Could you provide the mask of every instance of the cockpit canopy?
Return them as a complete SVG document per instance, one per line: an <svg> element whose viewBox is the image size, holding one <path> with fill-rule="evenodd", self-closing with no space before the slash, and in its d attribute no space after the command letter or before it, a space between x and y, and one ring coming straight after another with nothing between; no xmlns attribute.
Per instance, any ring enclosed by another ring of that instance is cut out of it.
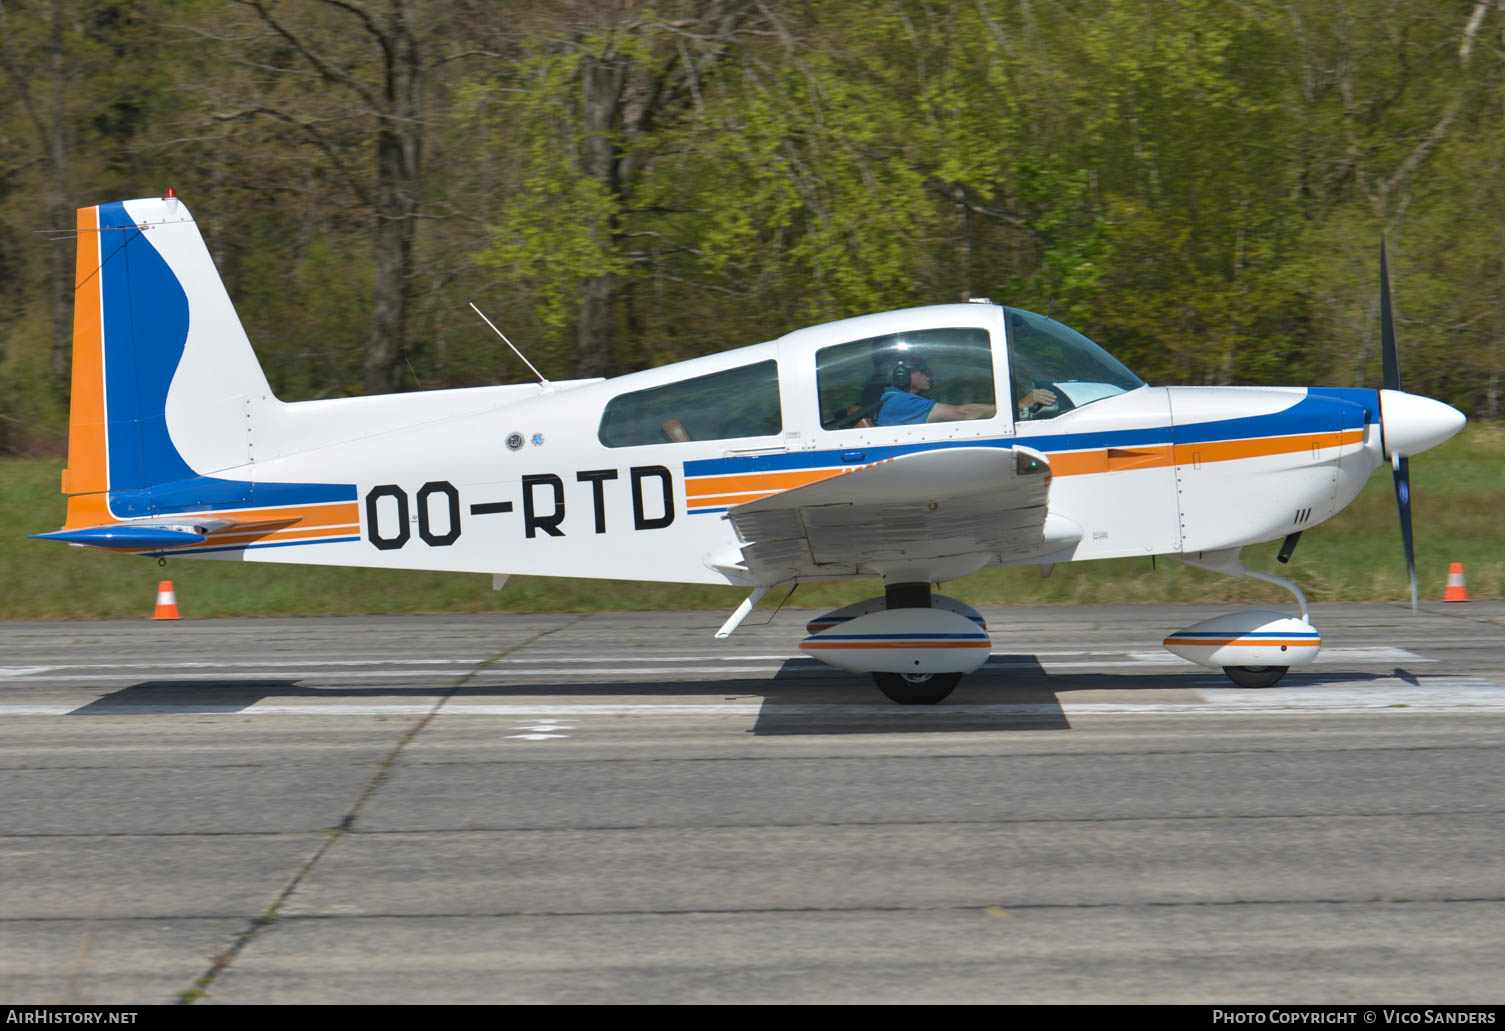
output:
<svg viewBox="0 0 1505 1031"><path fill-rule="evenodd" d="M969 405L967 418L989 418L995 404L993 342L987 330L977 327L939 326L866 338L823 348L817 352L817 376L823 427L828 430L883 425L877 414L889 388L906 389L912 370L925 371L931 379L926 398L950 405ZM1011 398L1016 419L1049 420L1075 408L1143 386L1143 381L1086 336L1052 319L1018 309L1004 308Z"/></svg>
<svg viewBox="0 0 1505 1031"><path fill-rule="evenodd" d="M1136 375L1086 337L1055 320L1019 309L1001 308L1006 335L998 334L995 307L984 312L971 306L949 306L868 316L814 330L839 341L814 349L820 428L826 431L886 429L925 423L994 419L1012 410L1014 420L1048 420L1085 405L1144 386ZM624 383L658 381L653 385L619 393L606 403L598 429L600 443L615 448L701 441L764 440L783 436L787 422L794 438L813 411L786 412L784 383L808 369L809 349L791 347L770 343L633 377ZM841 340L842 328L866 330L858 339ZM1008 385L1004 386L1005 341Z"/></svg>

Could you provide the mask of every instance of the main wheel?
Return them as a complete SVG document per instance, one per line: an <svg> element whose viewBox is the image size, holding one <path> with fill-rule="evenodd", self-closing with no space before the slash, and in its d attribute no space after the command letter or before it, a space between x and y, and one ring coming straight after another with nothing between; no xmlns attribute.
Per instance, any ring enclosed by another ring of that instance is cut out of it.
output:
<svg viewBox="0 0 1505 1031"><path fill-rule="evenodd" d="M876 672L872 675L877 686L889 699L900 704L913 705L932 705L938 703L950 694L959 682L962 673L913 674L887 673Z"/></svg>
<svg viewBox="0 0 1505 1031"><path fill-rule="evenodd" d="M1223 671L1234 683L1241 687L1253 689L1270 687L1277 683L1288 671L1289 667L1283 666L1223 666Z"/></svg>

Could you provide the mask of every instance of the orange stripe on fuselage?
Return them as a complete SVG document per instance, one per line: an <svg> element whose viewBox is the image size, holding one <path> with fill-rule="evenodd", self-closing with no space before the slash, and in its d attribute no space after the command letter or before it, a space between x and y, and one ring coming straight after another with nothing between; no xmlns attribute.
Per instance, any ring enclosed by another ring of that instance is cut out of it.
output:
<svg viewBox="0 0 1505 1031"><path fill-rule="evenodd" d="M1143 446L1074 452L1059 452L1046 455L1054 476L1069 476L1125 470L1211 463L1295 453L1315 449L1319 451L1362 442L1365 436L1361 428L1341 432L1272 437L1175 445Z"/></svg>
<svg viewBox="0 0 1505 1031"><path fill-rule="evenodd" d="M1176 445L1176 464L1185 465L1197 463L1217 462L1340 447L1345 444L1362 442L1364 434L1362 428L1339 432L1199 443Z"/></svg>
<svg viewBox="0 0 1505 1031"><path fill-rule="evenodd" d="M1106 450L1099 449L1094 451L1067 452L1046 455L1052 475L1056 477L1081 475L1107 472Z"/></svg>
<svg viewBox="0 0 1505 1031"><path fill-rule="evenodd" d="M1312 449L1319 451L1363 442L1364 430L1354 429L1337 432L1260 438L1179 445L1150 445L1048 453L1047 457L1052 476L1075 476L1129 470L1211 463L1295 453ZM686 482L688 509L735 506L855 471L853 467L771 473L754 473L699 477Z"/></svg>
<svg viewBox="0 0 1505 1031"><path fill-rule="evenodd" d="M689 510L724 506L733 507L886 463L894 459L884 459L876 462L853 466L769 473L765 472L699 477L686 482L686 505Z"/></svg>
<svg viewBox="0 0 1505 1031"><path fill-rule="evenodd" d="M335 525L298 530L267 529L258 531L238 531L232 528L210 536L205 546L215 546L238 545L261 541L277 541L323 537L336 537L359 535L360 529L359 524Z"/></svg>
<svg viewBox="0 0 1505 1031"><path fill-rule="evenodd" d="M687 508L692 509L709 508L725 506L732 507L773 496L784 492L777 490L771 490L732 495L724 495L687 498Z"/></svg>
<svg viewBox="0 0 1505 1031"><path fill-rule="evenodd" d="M249 524L271 523L271 526L230 526L209 536L208 544L271 538L340 535L359 532L359 505L355 502L342 502L317 506L262 509L226 510L161 515L157 518L190 524L197 520L230 519ZM108 514L103 493L69 498L68 520L63 529L75 529L121 522Z"/></svg>
<svg viewBox="0 0 1505 1031"><path fill-rule="evenodd" d="M268 527L265 531L355 523L359 523L359 504L355 502L341 502L318 506L236 510L231 508L198 514L206 517L225 518L247 523L279 522L285 520L293 520L284 527ZM251 532L228 526L224 532ZM192 519L191 515L182 518Z"/></svg>
<svg viewBox="0 0 1505 1031"><path fill-rule="evenodd" d="M77 210L77 233L73 345L68 462L63 481L63 493L73 495L103 492L108 489L102 329L101 315L100 237L97 224L97 207L88 207ZM68 525L75 525L74 505L70 500ZM105 512L103 518L90 525L115 521Z"/></svg>
<svg viewBox="0 0 1505 1031"><path fill-rule="evenodd" d="M851 468L842 467L782 472L745 474L699 477L686 483L687 499L700 499L718 495L751 492L774 493L807 485L847 473Z"/></svg>
<svg viewBox="0 0 1505 1031"><path fill-rule="evenodd" d="M228 527L211 535L205 546L246 543L259 540L286 540L325 536L343 536L360 533L358 503L351 502L306 509L292 508L212 513L221 518L235 518L248 523L273 523L292 520L285 525L256 528Z"/></svg>

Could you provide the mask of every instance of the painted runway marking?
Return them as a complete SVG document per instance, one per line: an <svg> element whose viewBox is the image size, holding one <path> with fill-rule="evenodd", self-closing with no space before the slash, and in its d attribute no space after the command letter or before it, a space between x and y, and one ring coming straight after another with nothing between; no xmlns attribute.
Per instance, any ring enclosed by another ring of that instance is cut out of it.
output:
<svg viewBox="0 0 1505 1031"><path fill-rule="evenodd" d="M505 659L492 664L480 659L345 660L257 661L253 670L231 663L138 663L0 667L0 679L60 683L109 683L113 682L296 679L396 679L468 673L483 677L498 674L513 677L660 675L666 674L769 675L790 670L828 672L828 667L804 656L776 655L701 655L686 656L576 657ZM982 665L984 670L1043 669L1047 672L1110 667L1117 665L1196 669L1189 661L1164 651L1054 651L1029 653L995 653ZM1398 647L1332 647L1319 652L1314 665L1355 664L1432 663L1437 661ZM392 666L421 667L409 669L379 668ZM66 672L98 669L111 672ZM1064 661L1069 656L1089 661ZM645 664L623 668L623 663Z"/></svg>
<svg viewBox="0 0 1505 1031"><path fill-rule="evenodd" d="M32 667L0 667L0 678L16 678L30 676L60 667L46 666L34 666Z"/></svg>
<svg viewBox="0 0 1505 1031"><path fill-rule="evenodd" d="M127 674L69 675L35 675L11 678L32 683L173 682L288 680L316 679L321 681L383 679L411 679L425 675L416 671L392 670L372 670L340 672L280 669L263 669L233 672L195 673L159 673L152 671L161 667L143 667L143 672ZM778 666L739 666L718 665L701 667L652 667L630 671L633 675L650 674L713 673L719 674L746 673L771 674L780 671ZM618 668L496 670L510 677L524 676L545 677L575 676L585 674L621 676L628 672ZM487 669L476 670L472 667L455 667L453 672L441 675L457 676L473 672L482 677L487 675ZM810 668L825 670L829 668L813 664Z"/></svg>
<svg viewBox="0 0 1505 1031"><path fill-rule="evenodd" d="M514 703L447 703L438 709L435 718L475 716L533 718L526 731L543 734L573 728L562 721L598 716L855 716L918 720L937 718L1111 715L1351 714L1387 711L1397 713L1505 712L1505 686L1481 677L1439 676L1402 679L1345 680L1253 691L1202 685L1182 689L1196 700L1131 702L1072 702L1068 694L1056 703L954 703L920 709L883 703L719 702L687 703L631 702L585 703L518 702ZM0 717L130 715L354 716L424 716L434 711L433 703L375 703L315 702L284 704L262 701L246 706L183 703L163 704L15 705L0 705ZM680 685L644 685L674 689Z"/></svg>
<svg viewBox="0 0 1505 1031"><path fill-rule="evenodd" d="M556 722L551 720L531 720L518 725L516 729L524 730L524 733L507 735L507 739L516 739L533 741L567 739L570 735L558 732L573 729L573 724Z"/></svg>
<svg viewBox="0 0 1505 1031"><path fill-rule="evenodd" d="M30 667L0 667L0 675L10 674L23 675L27 672L36 670L147 669L188 669L219 668L227 664L225 660L210 662L99 663L75 663ZM447 659L370 659L348 660L315 660L293 659L287 661L285 665L338 667L345 666L400 665L449 665L472 666L487 662L485 658L451 658ZM272 666L280 664L275 660L258 658L258 664Z"/></svg>

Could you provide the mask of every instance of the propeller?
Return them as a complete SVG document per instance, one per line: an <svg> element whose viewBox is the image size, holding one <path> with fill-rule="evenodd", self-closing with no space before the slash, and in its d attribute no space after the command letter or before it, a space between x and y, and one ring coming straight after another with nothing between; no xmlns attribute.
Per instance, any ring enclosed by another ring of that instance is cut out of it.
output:
<svg viewBox="0 0 1505 1031"><path fill-rule="evenodd" d="M1410 500L1409 458L1398 449L1392 449L1391 458L1395 494L1410 585L1412 611L1419 611L1418 588L1415 561ZM1401 383L1393 319L1385 245L1382 237L1380 260L1381 264L1380 305L1383 389L1401 392ZM1385 395L1381 393L1382 406Z"/></svg>

